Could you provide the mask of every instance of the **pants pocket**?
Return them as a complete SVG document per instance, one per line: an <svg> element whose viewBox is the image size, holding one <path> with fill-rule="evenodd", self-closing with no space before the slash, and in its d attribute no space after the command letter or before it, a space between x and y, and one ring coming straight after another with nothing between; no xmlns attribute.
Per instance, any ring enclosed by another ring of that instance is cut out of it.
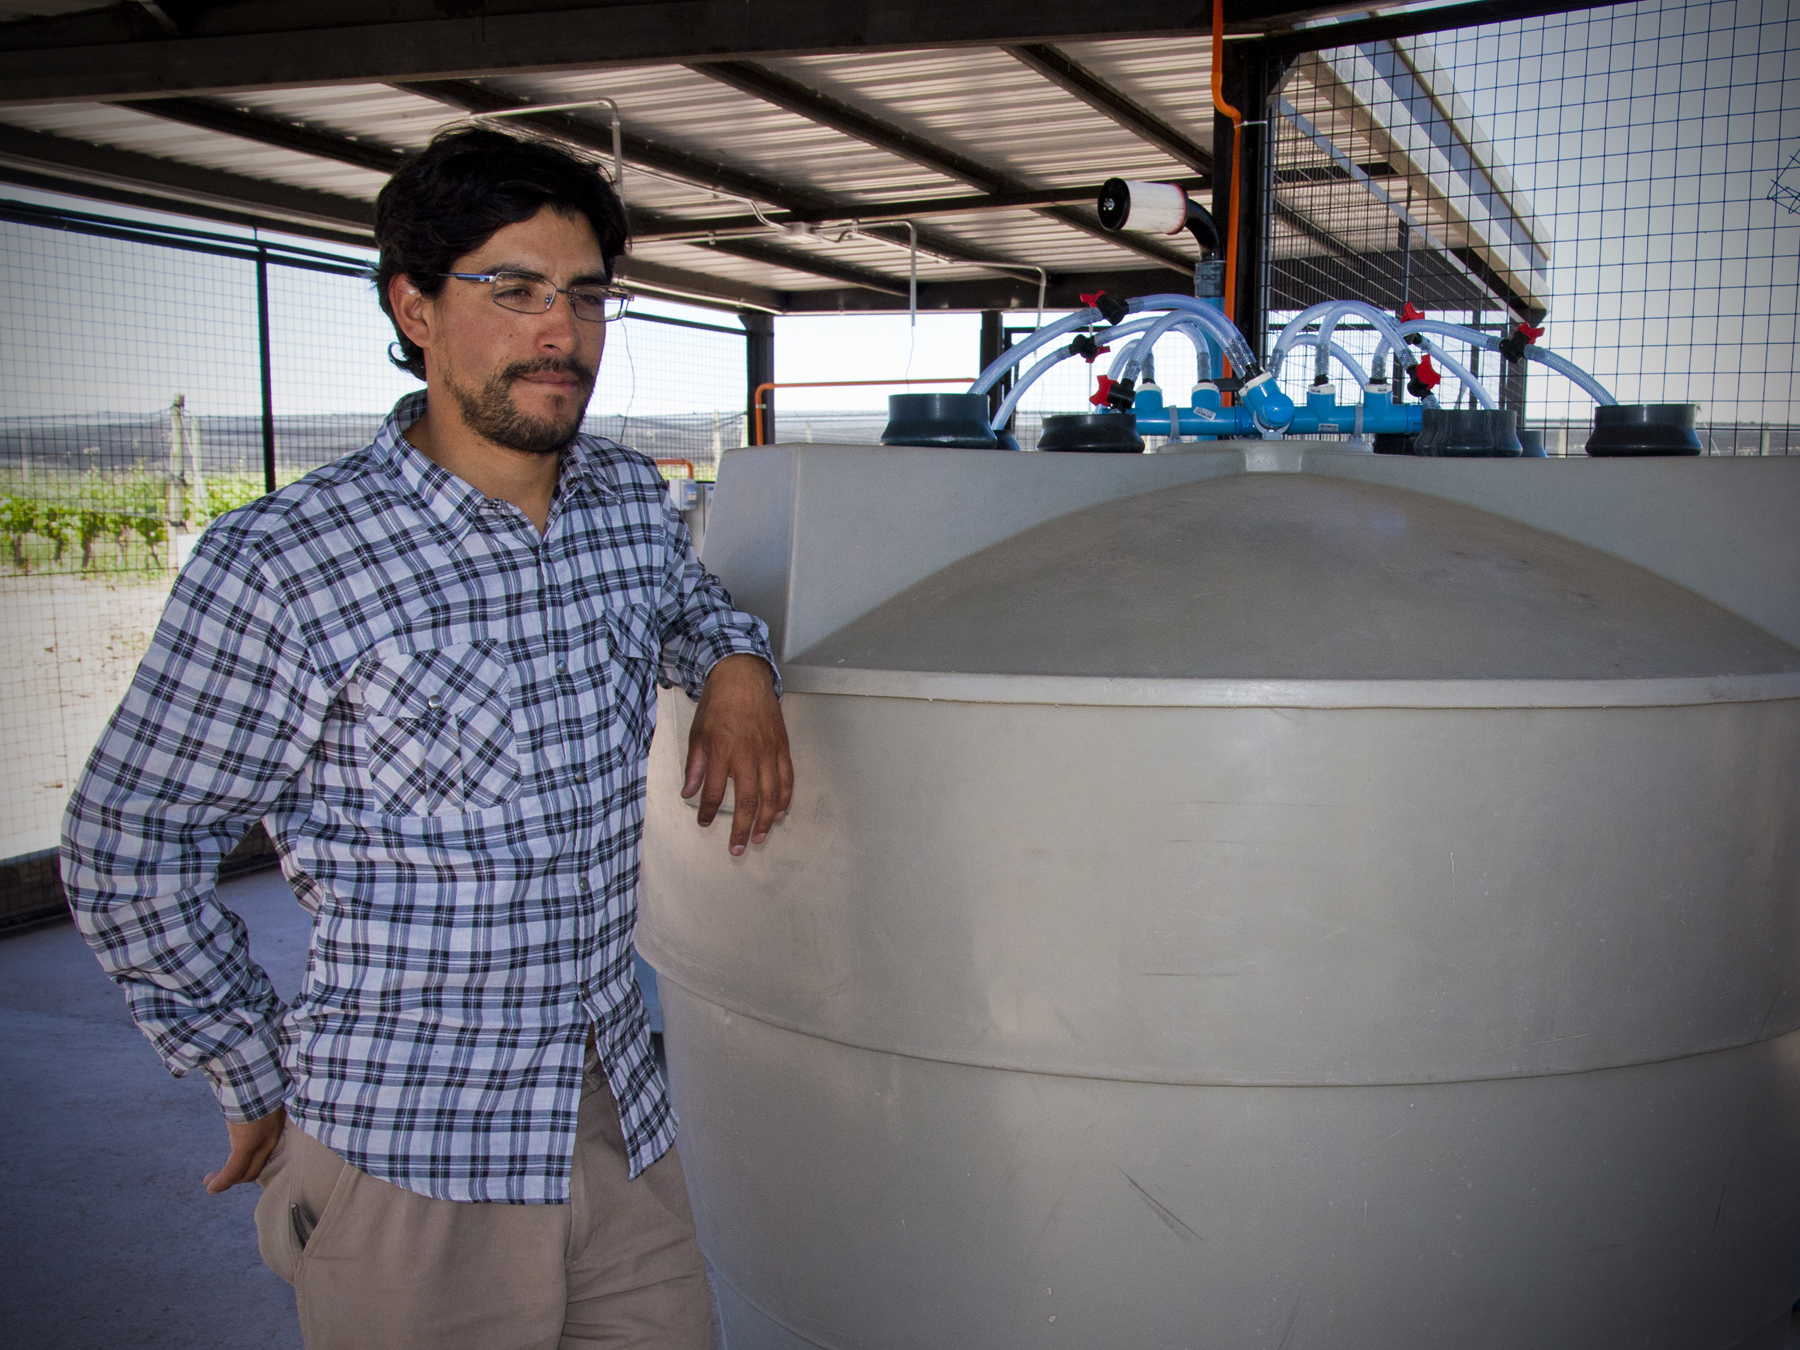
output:
<svg viewBox="0 0 1800 1350"><path fill-rule="evenodd" d="M263 1190L254 1212L259 1251L266 1265L287 1282L293 1283L300 1249L293 1242L291 1212L294 1203L291 1194L294 1177L292 1138L295 1128L290 1121L266 1163L257 1181Z"/></svg>
<svg viewBox="0 0 1800 1350"><path fill-rule="evenodd" d="M290 1284L297 1284L308 1251L315 1248L334 1203L345 1189L353 1169L324 1146L306 1135L290 1122L262 1174L264 1190L256 1209L259 1252L267 1265Z"/></svg>

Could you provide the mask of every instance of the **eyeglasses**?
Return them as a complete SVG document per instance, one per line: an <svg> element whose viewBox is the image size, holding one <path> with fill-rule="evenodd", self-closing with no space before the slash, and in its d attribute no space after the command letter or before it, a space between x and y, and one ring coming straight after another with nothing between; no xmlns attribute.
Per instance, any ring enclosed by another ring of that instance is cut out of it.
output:
<svg viewBox="0 0 1800 1350"><path fill-rule="evenodd" d="M622 318L632 296L622 288L597 284L581 284L560 289L542 276L524 272L503 271L484 274L450 273L438 274L446 278L489 283L494 304L510 311L528 314L547 313L559 293L567 296L573 316L583 321L602 323Z"/></svg>

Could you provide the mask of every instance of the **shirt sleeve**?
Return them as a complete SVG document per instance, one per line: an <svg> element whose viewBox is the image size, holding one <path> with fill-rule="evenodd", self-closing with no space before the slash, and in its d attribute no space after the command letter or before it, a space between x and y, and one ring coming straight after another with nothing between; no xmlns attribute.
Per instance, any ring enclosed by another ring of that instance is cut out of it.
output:
<svg viewBox="0 0 1800 1350"><path fill-rule="evenodd" d="M209 1077L228 1121L256 1120L283 1104L287 1085L277 1057L277 1028L284 1009L266 974L250 957L245 925L218 902L214 878L219 862L299 772L319 735L327 701L283 613L247 556L255 552L242 533L214 528L182 570L152 642L124 698L90 756L64 816L61 866L73 918L110 977L124 989L133 1018L176 1078L200 1068Z"/></svg>
<svg viewBox="0 0 1800 1350"><path fill-rule="evenodd" d="M670 556L658 607L664 638L660 677L666 686L679 685L697 701L709 671L723 657L743 653L759 656L769 664L778 697L782 690L780 674L770 646L767 625L762 619L735 608L722 582L700 564L687 528L664 490L659 494Z"/></svg>

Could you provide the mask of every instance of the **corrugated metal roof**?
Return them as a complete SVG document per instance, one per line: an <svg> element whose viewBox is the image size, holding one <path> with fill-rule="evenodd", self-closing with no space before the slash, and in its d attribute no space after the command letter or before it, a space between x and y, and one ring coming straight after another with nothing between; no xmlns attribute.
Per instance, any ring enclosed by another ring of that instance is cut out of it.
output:
<svg viewBox="0 0 1800 1350"><path fill-rule="evenodd" d="M0 121L20 127L187 164L372 201L386 176L329 160L184 125L122 107L103 104L54 104L9 108L0 113Z"/></svg>
<svg viewBox="0 0 1800 1350"><path fill-rule="evenodd" d="M1103 178L1192 179L1198 171L1003 50L965 46L931 50L772 58L757 68L886 132L866 135L735 86L703 63L508 75L475 81L476 90L518 106L613 98L637 151L627 157L624 190L650 237L692 221L716 228L712 239L645 237L633 252L642 261L777 292L834 291L869 276L891 295L904 290L909 268L902 225L877 238L843 228L881 203L916 202L921 283L1144 269L1155 264L1127 242L1100 238L1047 207L925 213L924 203L978 192L1096 188ZM1283 92L1351 161L1390 160L1448 246L1480 249L1526 294L1541 292L1542 239L1529 208L1423 42L1387 46L1392 72L1355 50L1299 61ZM292 146L184 124L115 104L61 103L0 107L0 125L317 194L367 208L384 180L384 173ZM389 152L415 149L464 113L435 97L384 84L233 92L210 101L286 126ZM1199 38L1085 41L1062 44L1063 55L1205 152L1214 138L1209 42ZM1325 184L1286 182L1276 192L1287 213L1270 231L1274 253L1316 247L1319 230L1356 250L1390 246L1393 213L1372 195L1357 199ZM760 227L752 212L825 202L840 222L804 237ZM602 159L609 134L605 108L572 110L591 152ZM1424 98L1454 133L1451 145L1408 98ZM1183 236L1155 242L1191 259L1193 243ZM1321 148L1294 162L1329 169L1331 157ZM0 16L58 8L44 0L34 6L0 6ZM12 147L2 157L23 163L31 147ZM299 220L306 206L266 208ZM103 167L95 180L130 174Z"/></svg>

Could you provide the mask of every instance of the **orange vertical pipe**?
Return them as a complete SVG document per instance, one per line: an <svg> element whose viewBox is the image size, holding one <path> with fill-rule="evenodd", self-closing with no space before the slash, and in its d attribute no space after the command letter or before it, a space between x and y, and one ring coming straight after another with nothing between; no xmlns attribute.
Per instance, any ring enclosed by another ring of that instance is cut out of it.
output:
<svg viewBox="0 0 1800 1350"><path fill-rule="evenodd" d="M1223 91L1224 0L1213 0L1212 93L1216 111L1233 122L1232 167L1233 180L1230 185L1230 216L1227 229L1225 288L1225 313L1235 324L1237 295L1236 276L1239 238L1240 205L1237 200L1237 185L1241 177L1241 153L1242 113L1225 99Z"/></svg>

